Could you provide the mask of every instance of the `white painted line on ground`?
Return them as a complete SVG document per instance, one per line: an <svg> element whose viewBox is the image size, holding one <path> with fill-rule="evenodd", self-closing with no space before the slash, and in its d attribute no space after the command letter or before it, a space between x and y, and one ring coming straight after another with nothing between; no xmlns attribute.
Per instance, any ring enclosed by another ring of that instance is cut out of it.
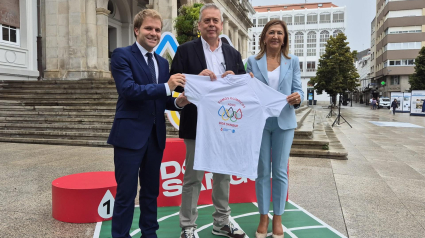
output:
<svg viewBox="0 0 425 238"><path fill-rule="evenodd" d="M177 213L174 213L170 215L162 217L158 219L158 222L160 222L171 217L179 215L179 212L175 212ZM140 228L139 228L135 230L129 235L132 237L140 232ZM198 210L203 208L213 206L211 203L210 205L206 205L200 206L197 207ZM138 205L135 206L138 207Z"/></svg>
<svg viewBox="0 0 425 238"><path fill-rule="evenodd" d="M292 231L297 230L313 229L320 228L328 228L325 226L307 226L303 227L297 227L289 229L290 230Z"/></svg>
<svg viewBox="0 0 425 238"><path fill-rule="evenodd" d="M294 238L296 238L298 237L294 234L287 228L282 224L283 231L287 233L289 235ZM271 220L273 220L273 214L272 216L269 212L268 215ZM254 205L258 207L258 204L255 202L253 202Z"/></svg>
<svg viewBox="0 0 425 238"><path fill-rule="evenodd" d="M292 205L296 207L320 223L324 226L326 227L333 232L343 238L347 238L346 236L342 234L338 231L330 226L324 222L307 211L301 207L290 200L287 201L292 204Z"/></svg>
<svg viewBox="0 0 425 238"><path fill-rule="evenodd" d="M233 223L234 226L240 230L242 230L242 229L239 225L230 214L229 216L229 221ZM245 233L245 238L249 238L250 237L246 234Z"/></svg>
<svg viewBox="0 0 425 238"><path fill-rule="evenodd" d="M97 222L94 233L93 238L99 238L100 234L100 233L102 222Z"/></svg>
<svg viewBox="0 0 425 238"><path fill-rule="evenodd" d="M251 213L247 213L232 217L234 218L232 219L236 219L242 217L250 216L255 215L259 215L259 212L249 212Z"/></svg>
<svg viewBox="0 0 425 238"><path fill-rule="evenodd" d="M213 223L208 223L210 224L207 224L195 230L194 234L196 238L199 238L198 233L199 232L213 225Z"/></svg>

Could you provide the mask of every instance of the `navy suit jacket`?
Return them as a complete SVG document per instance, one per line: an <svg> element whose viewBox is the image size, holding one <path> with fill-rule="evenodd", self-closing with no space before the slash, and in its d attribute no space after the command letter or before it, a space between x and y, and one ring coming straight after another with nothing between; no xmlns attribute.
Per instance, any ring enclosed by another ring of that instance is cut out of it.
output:
<svg viewBox="0 0 425 238"><path fill-rule="evenodd" d="M174 106L174 98L166 95L166 89L164 84L169 80L169 66L168 61L155 53L154 55L157 61L159 74L158 79L158 84L152 82L150 70L141 52L135 42L132 46L114 49L111 59L111 69L112 75L115 81L117 91L119 96L116 107L116 112L112 128L107 143L119 147L130 149L141 149L147 142L154 124L156 125L158 144L161 149L165 148L166 133L165 118L164 113L165 109L172 110L180 110Z"/></svg>

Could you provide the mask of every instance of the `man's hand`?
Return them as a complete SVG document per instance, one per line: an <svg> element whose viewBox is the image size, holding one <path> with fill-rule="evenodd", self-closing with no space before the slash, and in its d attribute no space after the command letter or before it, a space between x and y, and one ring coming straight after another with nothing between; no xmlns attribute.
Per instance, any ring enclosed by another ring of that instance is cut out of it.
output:
<svg viewBox="0 0 425 238"><path fill-rule="evenodd" d="M167 83L168 83L169 87L171 91L174 91L177 86L179 86L184 87L186 82L185 76L182 74L175 74L171 76Z"/></svg>
<svg viewBox="0 0 425 238"><path fill-rule="evenodd" d="M230 74L235 75L235 73L234 72L229 70L230 71L226 71L221 77L223 78L228 75Z"/></svg>
<svg viewBox="0 0 425 238"><path fill-rule="evenodd" d="M291 105L300 104L301 102L300 95L296 92L294 93L290 94L292 95L287 96L287 102Z"/></svg>
<svg viewBox="0 0 425 238"><path fill-rule="evenodd" d="M184 93L184 92L182 93L177 97L176 102L177 106L181 108L182 108L188 104L190 104L190 103Z"/></svg>
<svg viewBox="0 0 425 238"><path fill-rule="evenodd" d="M206 69L202 71L199 75L206 76L210 76L211 81L215 81L217 79L216 75L210 70Z"/></svg>

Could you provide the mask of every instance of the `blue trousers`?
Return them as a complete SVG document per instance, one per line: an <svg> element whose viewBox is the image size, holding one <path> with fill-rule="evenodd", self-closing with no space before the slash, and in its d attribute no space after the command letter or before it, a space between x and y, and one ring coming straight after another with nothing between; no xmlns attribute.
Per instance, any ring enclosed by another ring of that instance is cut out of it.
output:
<svg viewBox="0 0 425 238"><path fill-rule="evenodd" d="M273 199L273 213L276 215L283 215L286 202L288 187L288 173L287 169L289 156L294 136L294 129L284 130L279 128L276 116L267 119L263 133L260 151L260 155L258 167L258 176L255 182L256 186L256 195L260 214L268 214L269 210L271 195ZM270 180L272 174L272 183Z"/></svg>
<svg viewBox="0 0 425 238"><path fill-rule="evenodd" d="M147 143L140 150L134 150L117 147L114 147L115 176L117 184L117 191L114 206L112 221L112 238L131 238L129 233L133 219L135 200L137 194L138 182L140 180L139 202L140 208L139 226L143 238L157 238L156 231L159 227L157 220L157 199L159 192L160 168L163 154L163 150L159 148L155 126L154 126Z"/></svg>

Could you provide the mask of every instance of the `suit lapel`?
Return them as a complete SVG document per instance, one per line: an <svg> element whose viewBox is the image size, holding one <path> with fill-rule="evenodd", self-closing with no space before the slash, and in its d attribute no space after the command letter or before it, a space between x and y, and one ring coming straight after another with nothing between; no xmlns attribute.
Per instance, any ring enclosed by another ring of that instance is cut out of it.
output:
<svg viewBox="0 0 425 238"><path fill-rule="evenodd" d="M258 69L259 67L260 71L264 78L267 84L269 84L267 69L267 58L265 53L263 56L263 57L258 60L257 61Z"/></svg>
<svg viewBox="0 0 425 238"><path fill-rule="evenodd" d="M281 58L280 70L279 85L284 81L284 77L285 77L287 73L291 63L290 59L288 59L282 55Z"/></svg>
<svg viewBox="0 0 425 238"><path fill-rule="evenodd" d="M225 67L226 67L225 71L232 70L230 71L234 71L231 69L233 69L232 65L232 61L229 54L226 52L231 52L227 50L227 47L231 47L231 46L225 43L222 43L222 51L225 63Z"/></svg>
<svg viewBox="0 0 425 238"><path fill-rule="evenodd" d="M132 46L132 49L133 55L136 59L143 70L147 80L151 83L154 83L151 78L151 74L147 64L140 50L137 46L135 42Z"/></svg>
<svg viewBox="0 0 425 238"><path fill-rule="evenodd" d="M194 43L194 48L199 60L200 60L201 64L203 68L203 69L207 69L206 60L205 61L205 56L201 39L199 37Z"/></svg>

